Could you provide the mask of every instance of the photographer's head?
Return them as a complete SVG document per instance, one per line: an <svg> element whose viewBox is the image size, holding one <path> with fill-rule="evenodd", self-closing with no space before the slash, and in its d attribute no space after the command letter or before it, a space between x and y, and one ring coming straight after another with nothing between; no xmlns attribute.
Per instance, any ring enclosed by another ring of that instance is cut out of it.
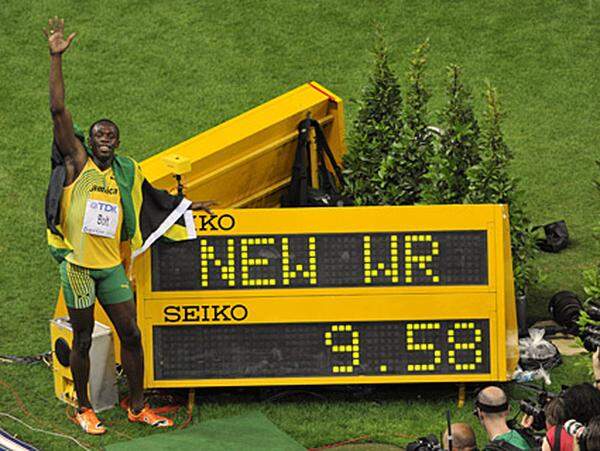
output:
<svg viewBox="0 0 600 451"><path fill-rule="evenodd" d="M488 386L478 393L475 403L476 415L483 424L500 422L506 424L506 418L509 412L509 406L507 397L504 391L500 388L496 386Z"/></svg>
<svg viewBox="0 0 600 451"><path fill-rule="evenodd" d="M600 391L588 383L584 383L571 386L562 393L562 397L564 400L566 412L564 417L574 419L581 423L586 424L595 416L600 414Z"/></svg>
<svg viewBox="0 0 600 451"><path fill-rule="evenodd" d="M548 429L552 426L556 426L565 422L569 418L566 411L566 407L565 402L563 398L559 396L554 398L547 403L544 407L545 420L546 424L546 429Z"/></svg>
<svg viewBox="0 0 600 451"><path fill-rule="evenodd" d="M451 425L452 441L452 449L459 451L463 450L466 451L472 451L477 449L475 434L471 426L465 423L456 423ZM445 430L442 438L444 450L449 450L448 435L448 431Z"/></svg>
<svg viewBox="0 0 600 451"><path fill-rule="evenodd" d="M518 449L525 450L532 449L533 444L533 438L523 430L521 431L510 429L507 423L507 419L509 412L509 406L508 399L505 392L501 388L494 386L489 386L479 392L475 402L475 413L483 426L491 442L486 448L492 446L494 447L489 449Z"/></svg>

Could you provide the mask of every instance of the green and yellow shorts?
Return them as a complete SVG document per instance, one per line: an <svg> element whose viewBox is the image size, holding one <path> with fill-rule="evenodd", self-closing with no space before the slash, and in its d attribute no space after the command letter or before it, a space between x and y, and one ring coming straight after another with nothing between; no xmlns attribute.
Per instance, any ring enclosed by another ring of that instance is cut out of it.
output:
<svg viewBox="0 0 600 451"><path fill-rule="evenodd" d="M77 309L81 309L89 307L93 305L97 296L101 304L115 304L128 301L134 297L129 282L122 264L106 269L90 269L79 266L63 261L60 265L60 276L65 300L68 307Z"/></svg>

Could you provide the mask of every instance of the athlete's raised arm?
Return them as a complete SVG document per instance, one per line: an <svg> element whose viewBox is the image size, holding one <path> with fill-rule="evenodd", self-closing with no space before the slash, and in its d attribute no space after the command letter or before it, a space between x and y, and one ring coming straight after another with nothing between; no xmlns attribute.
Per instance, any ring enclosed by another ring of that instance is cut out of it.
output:
<svg viewBox="0 0 600 451"><path fill-rule="evenodd" d="M72 118L70 113L65 105L65 93L62 69L62 54L68 49L76 34L72 33L65 40L64 35L64 20L56 17L48 20L48 28L43 30L48 42L50 54L50 73L49 77L50 109L54 125L54 136L60 152L65 157L67 168L67 179L71 179L78 174L86 163L87 155L81 142L75 137Z"/></svg>

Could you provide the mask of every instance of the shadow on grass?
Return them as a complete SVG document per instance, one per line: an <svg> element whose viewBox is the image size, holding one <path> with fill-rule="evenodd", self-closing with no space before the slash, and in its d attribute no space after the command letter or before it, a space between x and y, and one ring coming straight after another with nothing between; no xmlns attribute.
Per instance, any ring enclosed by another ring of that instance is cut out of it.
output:
<svg viewBox="0 0 600 451"><path fill-rule="evenodd" d="M430 384L367 384L337 385L316 385L287 387L201 388L196 389L196 404L251 403L291 404L302 403L360 403L369 402L378 404L397 401L433 403L452 401L457 401L459 394L459 383L442 383ZM478 389L489 384L483 383L470 383L465 385L466 389L466 401L470 402ZM188 389L175 389L153 393L168 394L178 399L187 399Z"/></svg>

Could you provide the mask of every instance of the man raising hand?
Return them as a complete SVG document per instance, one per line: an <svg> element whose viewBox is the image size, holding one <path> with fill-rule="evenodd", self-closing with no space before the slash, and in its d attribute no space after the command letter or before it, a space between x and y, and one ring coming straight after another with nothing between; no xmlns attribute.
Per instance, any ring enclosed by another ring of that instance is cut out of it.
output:
<svg viewBox="0 0 600 451"><path fill-rule="evenodd" d="M120 144L118 126L110 119L101 119L90 126L87 146L83 135L75 130L71 114L65 105L65 93L62 69L62 56L68 50L76 35L72 32L65 40L64 21L56 17L48 21L48 28L44 30L50 53L50 74L49 78L50 110L54 126L53 168L46 206L49 242L53 256L60 262L61 283L73 331L73 340L70 364L77 396L78 410L75 418L86 433L103 434L106 430L94 413L88 395L87 387L90 367L89 353L94 322L94 304L97 297L113 324L121 342L121 361L127 377L130 393L129 420L159 427L173 426L172 420L158 415L144 404L143 391L144 360L132 291L123 264L120 248L120 241L129 241L134 252L142 252L152 243L140 231L140 224L158 218L173 230L182 227L174 222L184 218L187 208L208 210L209 203L191 201L155 189L144 179L138 164L130 158L114 155ZM144 199L145 214L140 216L141 206L137 199ZM195 238L195 234L183 237L178 239Z"/></svg>

